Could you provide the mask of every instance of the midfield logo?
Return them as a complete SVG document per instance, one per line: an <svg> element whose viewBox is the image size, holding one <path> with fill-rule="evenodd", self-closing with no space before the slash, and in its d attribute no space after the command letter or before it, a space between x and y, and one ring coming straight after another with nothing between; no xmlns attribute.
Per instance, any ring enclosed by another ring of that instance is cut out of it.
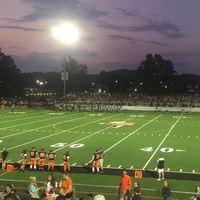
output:
<svg viewBox="0 0 200 200"><path fill-rule="evenodd" d="M114 127L112 128L118 128L123 127L129 125L133 125L136 123L134 122L119 121L116 121L114 122L110 122L107 124Z"/></svg>

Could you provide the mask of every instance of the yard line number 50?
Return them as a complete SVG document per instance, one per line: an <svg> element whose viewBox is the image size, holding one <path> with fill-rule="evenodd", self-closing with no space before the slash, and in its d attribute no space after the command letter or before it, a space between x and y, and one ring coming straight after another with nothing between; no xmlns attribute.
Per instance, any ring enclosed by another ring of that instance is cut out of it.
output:
<svg viewBox="0 0 200 200"><path fill-rule="evenodd" d="M50 146L52 147L56 147L54 148L59 147L57 148L62 147L63 147L67 145L67 143L57 143ZM79 148L84 146L84 144L78 143L74 144L73 144L68 147L72 148Z"/></svg>

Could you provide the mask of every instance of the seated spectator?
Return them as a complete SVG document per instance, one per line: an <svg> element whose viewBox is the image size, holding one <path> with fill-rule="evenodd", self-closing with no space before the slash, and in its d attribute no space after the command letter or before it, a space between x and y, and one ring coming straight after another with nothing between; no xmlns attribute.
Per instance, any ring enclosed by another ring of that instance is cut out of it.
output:
<svg viewBox="0 0 200 200"><path fill-rule="evenodd" d="M0 192L0 199L3 199L7 196L16 192L12 184L7 184L4 191L2 192Z"/></svg>
<svg viewBox="0 0 200 200"><path fill-rule="evenodd" d="M141 200L142 199L141 196L141 191L139 182L135 182L133 186L133 195L132 199L135 200Z"/></svg>
<svg viewBox="0 0 200 200"><path fill-rule="evenodd" d="M46 183L45 184L46 188L44 189L46 189L45 193L47 197L51 197L52 200L55 200L56 196L55 192L58 185L56 181L55 182L55 178L54 174L49 174L48 177L48 179Z"/></svg>
<svg viewBox="0 0 200 200"><path fill-rule="evenodd" d="M10 193L9 195L5 196L4 200L20 200L19 196L18 195L14 193Z"/></svg>
<svg viewBox="0 0 200 200"><path fill-rule="evenodd" d="M103 195L99 194L98 194L94 196L94 200L105 200L105 197Z"/></svg>
<svg viewBox="0 0 200 200"><path fill-rule="evenodd" d="M30 195L31 193L31 198L34 199L39 199L39 190L43 189L43 187L39 188L36 182L36 177L35 176L31 176L29 179L29 183L28 188Z"/></svg>
<svg viewBox="0 0 200 200"><path fill-rule="evenodd" d="M82 200L93 200L93 199L95 195L96 194L94 194L90 193L92 194L87 194L87 195L79 199Z"/></svg>
<svg viewBox="0 0 200 200"><path fill-rule="evenodd" d="M195 194L189 199L200 200L200 187L198 184L195 189Z"/></svg>
<svg viewBox="0 0 200 200"><path fill-rule="evenodd" d="M56 200L60 200L73 198L73 186L72 188L73 184L72 180L69 176L69 174L64 172L63 174L63 178L59 185L60 189L60 193L59 196L56 197Z"/></svg>
<svg viewBox="0 0 200 200"><path fill-rule="evenodd" d="M92 200L94 199L90 196L87 196L80 198L80 200Z"/></svg>

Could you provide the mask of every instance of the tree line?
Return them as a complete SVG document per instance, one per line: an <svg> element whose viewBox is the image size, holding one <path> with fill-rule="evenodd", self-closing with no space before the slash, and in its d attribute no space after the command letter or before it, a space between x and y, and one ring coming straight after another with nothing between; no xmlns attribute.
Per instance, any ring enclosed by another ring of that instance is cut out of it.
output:
<svg viewBox="0 0 200 200"><path fill-rule="evenodd" d="M163 57L159 54L151 55L153 54L147 54L145 59L141 63L139 67L135 70L129 70L125 69L110 71L108 72L102 71L98 74L88 74L88 68L85 64L81 64L74 58L70 56L63 58L62 65L62 71L66 71L69 75L69 78L66 82L66 93L79 92L99 92L122 93L131 93L158 94L199 93L200 81L200 76L197 75L187 74L178 75L174 68L172 61L163 59ZM22 97L24 93L24 88L38 88L41 90L57 90L58 96L62 96L63 92L63 83L60 72L43 72L21 73L20 69L16 66L13 59L10 55L6 55L0 51L0 97Z"/></svg>

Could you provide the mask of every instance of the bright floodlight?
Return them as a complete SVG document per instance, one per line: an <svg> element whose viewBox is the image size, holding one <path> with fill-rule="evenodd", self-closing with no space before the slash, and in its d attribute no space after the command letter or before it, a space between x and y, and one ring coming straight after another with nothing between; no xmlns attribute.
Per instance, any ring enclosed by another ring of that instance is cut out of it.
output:
<svg viewBox="0 0 200 200"><path fill-rule="evenodd" d="M52 31L54 38L59 40L65 43L71 43L75 41L75 39L76 41L79 35L78 30L74 25L70 24L63 24L52 28Z"/></svg>

